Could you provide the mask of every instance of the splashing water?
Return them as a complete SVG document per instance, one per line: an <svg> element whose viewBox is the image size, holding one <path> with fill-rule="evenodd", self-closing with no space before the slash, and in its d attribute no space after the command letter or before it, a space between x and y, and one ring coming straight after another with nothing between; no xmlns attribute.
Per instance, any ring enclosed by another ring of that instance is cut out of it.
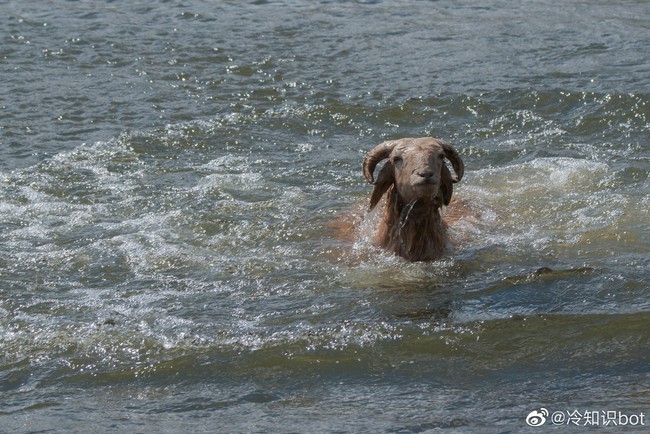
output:
<svg viewBox="0 0 650 434"><path fill-rule="evenodd" d="M0 118L0 388L3 394L0 421L8 432L33 432L46 430L205 431L217 426L230 432L295 431L418 432L443 428L518 431L532 409L647 409L649 197L648 100L647 32L642 4L529 4L530 15L495 1L482 5L384 1L359 3L206 5L191 1L153 7L137 2L100 8L79 2L58 8L10 3L2 23ZM455 250L437 261L413 264L372 245L379 213L355 211L370 195L359 168L366 152L383 139L418 135L443 136L460 151L468 171L453 192L471 210L449 224ZM327 224L349 210L359 221L357 237L346 243L332 237ZM429 19L439 24L422 29L411 24Z"/></svg>

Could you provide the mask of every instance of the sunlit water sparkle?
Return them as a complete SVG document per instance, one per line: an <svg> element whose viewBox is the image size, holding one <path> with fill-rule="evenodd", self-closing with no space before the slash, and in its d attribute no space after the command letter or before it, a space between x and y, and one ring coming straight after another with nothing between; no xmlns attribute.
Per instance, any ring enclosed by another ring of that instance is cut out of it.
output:
<svg viewBox="0 0 650 434"><path fill-rule="evenodd" d="M6 3L2 21L0 111L0 391L0 422L7 431L248 432L422 432L445 429L473 432L523 430L527 413L540 408L648 411L649 306L648 293L649 178L648 63L637 55L650 45L646 4L557 5L538 1L524 8L495 0L479 7L471 3L381 1L373 2L272 2L171 5L81 3L59 8ZM409 263L374 247L370 241L377 214L364 214L370 190L360 171L364 153L386 138L437 135L455 144L465 162L466 174L454 191L473 212L450 225L455 252L433 263ZM346 212L362 222L349 242L332 236L330 224Z"/></svg>

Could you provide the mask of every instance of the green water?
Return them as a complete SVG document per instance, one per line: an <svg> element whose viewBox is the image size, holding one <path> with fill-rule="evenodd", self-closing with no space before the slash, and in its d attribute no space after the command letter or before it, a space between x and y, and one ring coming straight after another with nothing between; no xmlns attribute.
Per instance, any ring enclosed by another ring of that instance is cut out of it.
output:
<svg viewBox="0 0 650 434"><path fill-rule="evenodd" d="M546 429L586 431L587 413L626 415L625 432L644 432L639 415L649 413L649 144L650 64L643 55L650 46L646 2L593 3L397 1L364 2L86 2L0 3L0 72L0 392L0 431L24 432L523 432L530 412L547 409ZM376 217L361 212L371 192L360 171L366 151L385 139L427 135L442 137L457 146L467 169L455 192L473 211L449 227L458 244L450 255L432 263L408 263L374 247L370 240ZM347 211L365 219L350 242L333 238L328 224Z"/></svg>

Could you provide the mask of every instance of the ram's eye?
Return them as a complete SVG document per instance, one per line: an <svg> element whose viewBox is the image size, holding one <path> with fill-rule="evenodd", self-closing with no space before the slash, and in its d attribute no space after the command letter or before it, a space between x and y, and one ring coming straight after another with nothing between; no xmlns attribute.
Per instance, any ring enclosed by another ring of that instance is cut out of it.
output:
<svg viewBox="0 0 650 434"><path fill-rule="evenodd" d="M392 158L392 161L395 166L399 168L402 165L403 161L402 157L398 156L396 156Z"/></svg>

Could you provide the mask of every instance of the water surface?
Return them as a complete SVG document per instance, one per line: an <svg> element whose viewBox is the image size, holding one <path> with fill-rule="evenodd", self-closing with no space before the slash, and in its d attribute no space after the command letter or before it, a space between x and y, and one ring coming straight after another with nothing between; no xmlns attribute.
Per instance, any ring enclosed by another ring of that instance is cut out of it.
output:
<svg viewBox="0 0 650 434"><path fill-rule="evenodd" d="M641 54L650 51L649 5L645 2L525 2L374 1L192 2L2 2L0 24L0 333L0 423L9 432L424 432L442 429L463 432L519 432L527 428L526 417L532 410L649 413L649 262L650 62ZM342 213L362 209L370 191L359 169L366 151L385 139L424 135L441 136L455 145L465 161L466 175L455 191L474 211L450 227L459 244L454 253L436 262L412 264L375 249L370 242L372 214L349 243L332 237L328 224Z"/></svg>

